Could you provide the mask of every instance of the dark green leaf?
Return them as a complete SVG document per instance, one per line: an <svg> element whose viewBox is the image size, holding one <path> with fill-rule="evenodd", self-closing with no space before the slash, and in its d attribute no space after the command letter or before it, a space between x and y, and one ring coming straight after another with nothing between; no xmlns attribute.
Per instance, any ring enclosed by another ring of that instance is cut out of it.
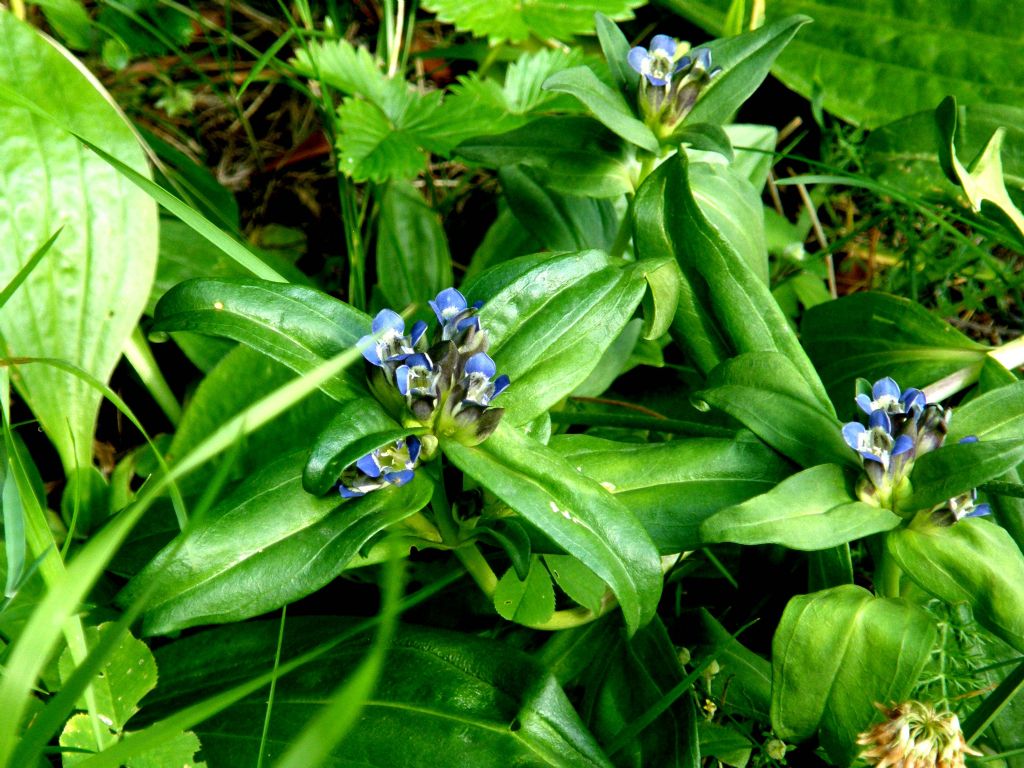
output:
<svg viewBox="0 0 1024 768"><path fill-rule="evenodd" d="M352 346L363 336L370 332L371 317L312 288L266 281L255 278L190 280L175 287L162 298L156 307L154 331L191 331L230 338L247 344L299 373L304 373L318 364ZM362 374L350 372L326 383L321 389L331 397L343 401L366 393Z"/></svg>
<svg viewBox="0 0 1024 768"><path fill-rule="evenodd" d="M696 438L653 444L622 443L581 435L563 435L552 438L551 447L582 473L601 484L629 507L648 531L662 553L672 553L695 548L701 545L700 524L715 512L766 492L790 474L792 466L749 434L738 439Z"/></svg>
<svg viewBox="0 0 1024 768"><path fill-rule="evenodd" d="M684 291L684 279L677 261L666 259L661 265L649 270L646 274L649 290L644 299L644 320L642 332L644 339L655 340L668 332L676 318L681 295Z"/></svg>
<svg viewBox="0 0 1024 768"><path fill-rule="evenodd" d="M810 468L785 480L768 493L753 498L739 505L722 510L708 518L701 526L701 533L707 543L730 542L741 544L777 544L799 550L822 550L895 527L901 519L890 511L855 500L850 491L850 479L841 467L830 463Z"/></svg>
<svg viewBox="0 0 1024 768"><path fill-rule="evenodd" d="M1014 468L1024 460L1024 438L1018 438L971 443L946 445L940 449L927 453L916 460L910 478L914 489L912 495L900 504L903 509L911 512L932 507L967 491Z"/></svg>
<svg viewBox="0 0 1024 768"><path fill-rule="evenodd" d="M618 599L627 625L632 633L653 616L661 592L662 580L658 553L646 532L627 507L595 482L581 475L567 462L551 450L503 423L483 444L472 447L442 440L442 448L452 461L597 574L610 586Z"/></svg>
<svg viewBox="0 0 1024 768"><path fill-rule="evenodd" d="M824 463L857 464L857 457L842 438L841 426L835 417L830 404L822 404L791 362L781 354L773 352L753 352L740 355L719 365L709 375L706 389L698 392L695 396L737 419L767 443L803 466L809 467Z"/></svg>
<svg viewBox="0 0 1024 768"><path fill-rule="evenodd" d="M618 218L611 200L564 194L545 188L540 182L541 173L526 166L516 165L502 168L499 176L508 204L522 228L530 233L545 247L553 251L574 251L592 248L610 251L617 232Z"/></svg>
<svg viewBox="0 0 1024 768"><path fill-rule="evenodd" d="M529 535L520 522L513 518L481 518L472 529L464 532L465 538L490 541L501 547L509 558L516 573L521 580L526 580L531 564L531 543Z"/></svg>
<svg viewBox="0 0 1024 768"><path fill-rule="evenodd" d="M323 768L391 768L410 761L421 768L450 768L463 765L478 768L610 768L610 764L552 676L538 663L516 649L497 641L429 628L404 627L391 643L374 697L368 701L357 726L331 756ZM162 683L149 699L165 710L251 678L255 672L273 668L279 625L278 621L228 627L196 635L161 649L157 655ZM335 648L315 663L278 681L266 748L271 759L280 755L318 708L325 695L340 684L363 656L370 638L363 637ZM256 765L266 706L266 691L261 691L196 727L210 765ZM349 625L335 617L301 617L288 620L282 661L335 636Z"/></svg>
<svg viewBox="0 0 1024 768"><path fill-rule="evenodd" d="M728 134L720 125L708 123L686 123L669 137L667 141L673 144L684 144L694 150L715 153L721 155L731 162L734 160L734 151Z"/></svg>
<svg viewBox="0 0 1024 768"><path fill-rule="evenodd" d="M621 139L591 118L579 116L541 117L520 128L495 136L487 136L463 141L456 149L456 154L468 160L492 167L500 167L520 163L540 169L548 187L565 193L597 197L616 197L633 190L632 171L626 160L626 146Z"/></svg>
<svg viewBox="0 0 1024 768"><path fill-rule="evenodd" d="M282 458L251 477L218 503L178 548L174 541L131 581L118 598L124 606L149 585L157 584L144 613L144 634L162 634L198 624L234 621L261 614L316 591L342 572L364 544L383 529L415 513L430 500L430 482L419 476L406 486L385 488L342 504L339 497L319 498L302 489L301 474L305 456L303 452Z"/></svg>
<svg viewBox="0 0 1024 768"><path fill-rule="evenodd" d="M620 93L601 82L589 67L579 66L559 72L548 79L544 85L545 89L573 95L590 110L597 119L611 131L626 140L652 153L658 152L659 146L658 139L647 125L635 117L633 111Z"/></svg>
<svg viewBox="0 0 1024 768"><path fill-rule="evenodd" d="M631 102L635 98L639 83L640 74L628 64L628 54L631 47L628 40L619 28L617 24L602 13L595 13L596 31L605 59L615 82L623 96Z"/></svg>
<svg viewBox="0 0 1024 768"><path fill-rule="evenodd" d="M520 579L513 567L507 570L498 583L493 597L495 610L504 618L528 626L542 624L550 619L555 609L555 596L551 579L539 556L533 556L525 581Z"/></svg>
<svg viewBox="0 0 1024 768"><path fill-rule="evenodd" d="M554 580L566 595L594 614L600 614L607 590L603 581L578 560L571 556L549 554L544 556L544 560Z"/></svg>
<svg viewBox="0 0 1024 768"><path fill-rule="evenodd" d="M843 409L852 412L855 380L862 377L872 381L888 376L895 378L902 387L922 387L966 367L981 367L986 351L983 346L972 341L919 304L899 297L868 292L852 294L841 299L811 308L805 314L802 329L802 339L812 360L817 365L828 390Z"/></svg>
<svg viewBox="0 0 1024 768"><path fill-rule="evenodd" d="M846 585L808 595L794 597L786 607L773 641L772 725L780 739L802 741L820 730L823 745L836 764L847 765L857 753L856 737L876 718L875 702L902 702L909 694L928 658L936 636L932 619L923 609L902 599L876 598L860 586Z"/></svg>

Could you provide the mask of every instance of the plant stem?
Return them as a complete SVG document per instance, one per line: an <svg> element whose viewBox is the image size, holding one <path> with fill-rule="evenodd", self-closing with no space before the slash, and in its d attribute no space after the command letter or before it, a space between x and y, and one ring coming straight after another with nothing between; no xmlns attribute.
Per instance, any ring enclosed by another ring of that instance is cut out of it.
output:
<svg viewBox="0 0 1024 768"><path fill-rule="evenodd" d="M998 362L1006 368L1011 371L1017 368L1024 366L1024 335L994 349L988 353L990 357Z"/></svg>
<svg viewBox="0 0 1024 768"><path fill-rule="evenodd" d="M883 597L899 597L902 571L891 555L883 541L881 559L875 573L874 584L876 593Z"/></svg>

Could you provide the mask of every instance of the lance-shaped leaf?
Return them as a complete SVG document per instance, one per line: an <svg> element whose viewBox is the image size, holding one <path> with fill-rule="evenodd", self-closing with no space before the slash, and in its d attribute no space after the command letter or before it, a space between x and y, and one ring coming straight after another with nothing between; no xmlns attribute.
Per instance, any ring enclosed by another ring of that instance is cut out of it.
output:
<svg viewBox="0 0 1024 768"><path fill-rule="evenodd" d="M0 311L0 347L6 356L46 357L63 359L103 382L109 378L144 307L154 277L157 253L157 210L154 202L62 127L0 99L0 286L6 286L44 242L63 226L57 241ZM141 174L149 176L148 163L129 124L94 79L72 57L12 13L0 11L0 37L6 54L0 62L0 86L15 92L44 113L60 115L63 122ZM47 366L26 366L15 371L11 378L54 444L67 471L92 464L92 440L101 394L80 378Z"/></svg>
<svg viewBox="0 0 1024 768"><path fill-rule="evenodd" d="M649 621L656 609L662 586L659 555L647 532L628 508L596 482L582 475L552 450L524 436L503 422L483 444L471 447L443 440L442 448L455 465L486 488L602 578L617 597L630 633Z"/></svg>
<svg viewBox="0 0 1024 768"><path fill-rule="evenodd" d="M578 66L557 73L544 82L544 89L571 94L587 107L602 124L614 133L626 140L652 153L657 153L659 146L658 139L647 125L635 117L633 111L620 93L601 82L589 67Z"/></svg>
<svg viewBox="0 0 1024 768"><path fill-rule="evenodd" d="M371 329L371 317L315 289L291 284L275 283L254 278L228 279L197 279L186 281L167 292L158 303L155 312L154 331L190 331L229 338L247 344L299 373L304 373L353 345ZM321 387L324 392L341 402L366 393L363 375L360 371L341 374Z"/></svg>
<svg viewBox="0 0 1024 768"><path fill-rule="evenodd" d="M771 721L777 735L784 740L803 741L819 730L822 742L835 764L847 765L857 753L856 736L870 725L876 714L875 702L902 701L908 696L930 654L936 636L932 620L923 609L902 599L877 598L861 587L846 585L790 599L776 631L772 647L772 686Z"/></svg>
<svg viewBox="0 0 1024 768"><path fill-rule="evenodd" d="M628 56L631 47L628 40L616 23L599 11L595 16L596 31L604 56L616 85L621 93L631 102L635 98L637 89L639 84L640 74L629 65Z"/></svg>
<svg viewBox="0 0 1024 768"><path fill-rule="evenodd" d="M854 383L859 376L874 381L890 375L904 386L922 387L964 368L981 369L987 351L985 347L971 340L920 305L907 299L866 291L813 307L806 312L802 326L802 339L828 390L840 407L840 412L853 412Z"/></svg>
<svg viewBox="0 0 1024 768"><path fill-rule="evenodd" d="M384 488L343 504L338 497L319 498L302 489L303 452L282 458L237 487L209 512L181 545L175 540L132 580L118 598L124 606L149 585L157 585L148 602L143 625L144 634L166 633L198 624L236 621L269 611L316 591L341 573L363 545L384 528L414 514L430 500L430 482L419 476L405 486Z"/></svg>
<svg viewBox="0 0 1024 768"><path fill-rule="evenodd" d="M707 388L697 393L697 397L737 419L767 443L806 468L825 463L856 464L856 457L843 440L840 426L830 406L822 403L790 360L781 354L769 352L743 354L719 365L708 377Z"/></svg>
<svg viewBox="0 0 1024 768"><path fill-rule="evenodd" d="M850 492L851 481L842 468L832 463L809 468L785 480L772 490L738 505L724 509L708 518L701 526L701 534L707 543L728 542L751 545L773 543L799 550L811 551L827 549L871 534L889 530L898 525L901 519L890 511L857 501Z"/></svg>
<svg viewBox="0 0 1024 768"><path fill-rule="evenodd" d="M390 645L373 698L366 702L358 723L325 765L341 768L390 768L404 764L506 768L511 765L559 768L612 768L553 676L532 657L504 643L467 634L414 626L400 627ZM277 681L274 712L266 742L260 741L267 701L264 689L196 727L209 764L255 764L262 745L275 759L321 706L321 701L343 682L365 652L370 639L364 636L343 643L304 668ZM158 713L164 714L272 668L278 643L279 621L225 627L195 635L162 648L156 654L163 682L149 699ZM283 662L351 628L351 620L330 616L289 618L281 656Z"/></svg>
<svg viewBox="0 0 1024 768"><path fill-rule="evenodd" d="M580 472L599 483L629 507L646 529L662 553L673 553L701 546L700 524L715 512L767 492L791 473L791 465L748 433L736 439L703 438L679 440L655 444L624 443L583 435L561 435L551 439L551 447Z"/></svg>
<svg viewBox="0 0 1024 768"><path fill-rule="evenodd" d="M773 297L767 285L744 258L742 247L730 239L730 229L716 225L716 218L705 215L697 199L685 153L679 153L676 157L662 164L645 183L658 183L663 191L666 228L676 249L673 254L686 274L689 269L700 275L707 287L709 304L725 335L738 352L776 351L786 357L825 408L831 408L823 386L788 321ZM719 207L729 207L733 197L716 201ZM729 188L725 186L718 191L725 192Z"/></svg>
<svg viewBox="0 0 1024 768"><path fill-rule="evenodd" d="M338 413L324 428L313 443L303 473L303 486L310 494L321 495L327 492L337 481L344 469L374 450L418 432L416 430L402 427L389 416L376 401L369 398L362 398L345 403Z"/></svg>
<svg viewBox="0 0 1024 768"><path fill-rule="evenodd" d="M1024 461L1024 438L1018 438L968 443L948 444L937 450L927 453L916 460L910 478L914 490L910 497L900 504L906 511L915 511L929 508L965 492L1014 468Z"/></svg>
<svg viewBox="0 0 1024 768"><path fill-rule="evenodd" d="M491 338L489 353L496 361L499 370L510 377L512 384L501 396L506 420L515 425L523 424L539 415L576 389L588 376L632 317L646 290L645 272L657 268L659 262L651 261L623 267L615 264L593 271L590 264L609 258L583 253L540 261L492 295L486 295L479 287L487 279L483 276L470 292L470 297L486 300L479 319ZM508 274L508 268L498 267L502 274Z"/></svg>
<svg viewBox="0 0 1024 768"><path fill-rule="evenodd" d="M889 532L885 544L898 564L912 580L929 593L951 604L968 603L976 620L1019 652L1024 652L1024 557L1006 530L987 520L974 518L962 520L948 527L914 525Z"/></svg>

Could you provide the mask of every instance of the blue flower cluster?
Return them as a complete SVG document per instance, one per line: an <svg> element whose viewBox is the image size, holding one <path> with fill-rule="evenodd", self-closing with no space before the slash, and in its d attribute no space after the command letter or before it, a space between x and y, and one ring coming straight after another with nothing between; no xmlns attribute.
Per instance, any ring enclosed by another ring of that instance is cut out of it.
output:
<svg viewBox="0 0 1024 768"><path fill-rule="evenodd" d="M867 426L858 421L846 423L842 428L843 439L862 458L865 475L858 487L858 494L863 501L896 510L900 501L910 494L909 476L916 458L941 446L945 442L952 410L936 404L928 404L922 391L912 388L902 390L892 378L886 377L875 382L870 388L870 396L866 391L858 394L854 400L867 417ZM939 505L933 511L933 519L944 524L950 524L964 518L984 515L990 512L989 504L975 504L977 493L973 490ZM971 442L977 438L965 438L960 442Z"/></svg>
<svg viewBox="0 0 1024 768"><path fill-rule="evenodd" d="M649 49L638 45L630 50L627 59L630 66L642 75L640 94L640 105L649 122L664 133L671 132L691 111L700 93L714 77L722 71L720 67L712 67L711 50L702 48L689 51L689 46L681 46L670 36L659 34L652 38Z"/></svg>
<svg viewBox="0 0 1024 768"><path fill-rule="evenodd" d="M359 340L358 345L367 363L370 387L377 397L405 427L428 428L430 433L420 439L410 437L367 454L343 473L339 487L343 497L357 496L388 484L401 485L410 480L419 461L430 458L437 445L437 434L470 445L478 444L493 432L501 418L504 409L492 407L492 403L510 384L508 375L498 375L495 361L487 354L488 338L477 314L483 302L470 305L459 290L448 287L428 302L437 319L438 325L432 337L428 335L428 324L418 320L406 334L405 320L393 310L383 309L373 319L370 333Z"/></svg>

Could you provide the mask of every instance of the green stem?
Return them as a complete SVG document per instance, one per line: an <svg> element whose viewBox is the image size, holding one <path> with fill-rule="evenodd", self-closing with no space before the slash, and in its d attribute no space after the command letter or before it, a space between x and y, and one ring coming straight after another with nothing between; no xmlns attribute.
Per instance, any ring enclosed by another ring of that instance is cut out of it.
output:
<svg viewBox="0 0 1024 768"><path fill-rule="evenodd" d="M880 562L876 570L874 583L876 593L883 597L899 597L902 571L896 563L884 542L883 542Z"/></svg>
<svg viewBox="0 0 1024 768"><path fill-rule="evenodd" d="M616 259L622 257L632 237L633 232L632 219L634 201L633 197L630 197L624 214L610 252L611 258Z"/></svg>

